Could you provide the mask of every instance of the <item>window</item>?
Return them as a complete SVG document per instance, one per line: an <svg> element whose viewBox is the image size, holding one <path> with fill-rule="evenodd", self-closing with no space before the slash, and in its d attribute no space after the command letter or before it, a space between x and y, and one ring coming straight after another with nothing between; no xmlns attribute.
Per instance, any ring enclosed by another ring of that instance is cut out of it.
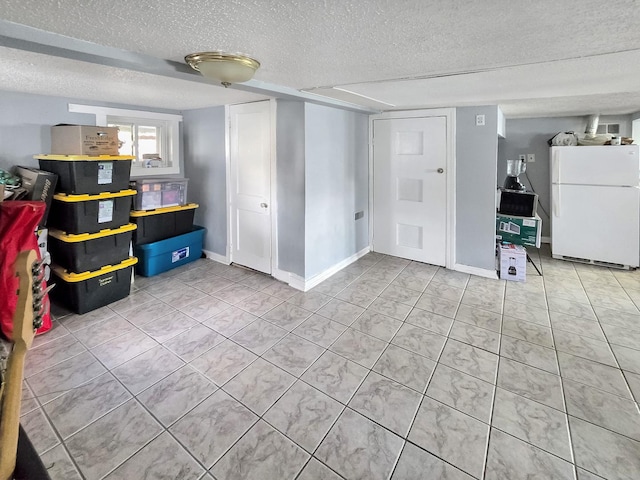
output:
<svg viewBox="0 0 640 480"><path fill-rule="evenodd" d="M619 124L607 124L601 123L600 125L599 123L596 134L614 134L616 135L620 133L620 131Z"/></svg>
<svg viewBox="0 0 640 480"><path fill-rule="evenodd" d="M152 122L145 119L139 119L127 117L122 117L107 115L107 126L119 128L118 136L120 144L119 151L120 155L131 155L137 157L132 164L132 168L171 168L173 163L170 154L169 140L167 134L170 130L170 126L165 122Z"/></svg>
<svg viewBox="0 0 640 480"><path fill-rule="evenodd" d="M152 112L70 104L69 112L87 113L96 114L96 125L100 125L118 127L119 131L118 135L120 143L119 151L120 155L131 155L137 158L132 162L131 177L180 173L180 149L179 126L182 116Z"/></svg>

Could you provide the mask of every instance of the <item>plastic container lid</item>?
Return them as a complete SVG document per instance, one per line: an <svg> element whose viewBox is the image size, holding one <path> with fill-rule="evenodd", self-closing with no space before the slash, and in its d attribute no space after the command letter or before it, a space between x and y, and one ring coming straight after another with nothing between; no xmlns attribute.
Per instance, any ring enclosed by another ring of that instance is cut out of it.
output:
<svg viewBox="0 0 640 480"><path fill-rule="evenodd" d="M51 268L58 277L69 283L76 283L100 276L106 274L135 265L139 260L135 257L131 257L116 265L108 265L101 268L101 269L89 272L77 273L70 272L67 270L57 265L51 265Z"/></svg>
<svg viewBox="0 0 640 480"><path fill-rule="evenodd" d="M48 235L61 241L68 243L76 243L119 234L135 230L137 229L137 225L130 223L116 229L106 229L96 233L68 234L60 230L54 229L50 229Z"/></svg>
<svg viewBox="0 0 640 480"><path fill-rule="evenodd" d="M187 178L175 176L165 176L161 177L152 177L138 178L132 179L138 184L161 183L188 182L189 179Z"/></svg>
<svg viewBox="0 0 640 480"><path fill-rule="evenodd" d="M133 156L121 155L99 155L95 156L83 155L61 155L42 154L38 155L34 155L33 158L36 159L48 160L65 161L106 161L129 160L134 160L137 158Z"/></svg>
<svg viewBox="0 0 640 480"><path fill-rule="evenodd" d="M181 206L176 206L160 208L155 209L151 210L135 210L130 212L130 217L140 217L161 214L180 211L185 210L198 208L200 206L195 203L191 203Z"/></svg>
<svg viewBox="0 0 640 480"><path fill-rule="evenodd" d="M59 201L68 202L79 202L106 199L136 195L138 191L134 190L129 189L111 193L110 192L106 192L98 194L83 194L77 195L71 194L59 193L55 194L53 198Z"/></svg>

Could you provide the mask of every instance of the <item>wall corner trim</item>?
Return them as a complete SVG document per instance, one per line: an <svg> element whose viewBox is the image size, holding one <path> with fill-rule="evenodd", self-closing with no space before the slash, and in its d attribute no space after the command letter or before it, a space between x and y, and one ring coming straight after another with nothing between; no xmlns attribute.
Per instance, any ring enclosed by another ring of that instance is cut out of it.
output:
<svg viewBox="0 0 640 480"><path fill-rule="evenodd" d="M459 264L455 264L453 270L478 276L494 279L498 279L497 271L493 270L484 269L476 267Z"/></svg>
<svg viewBox="0 0 640 480"><path fill-rule="evenodd" d="M316 275L309 279L305 279L298 275L278 269L274 269L272 274L275 279L285 282L291 287L304 292L308 291L341 270L365 255L371 251L371 247L368 246L335 265Z"/></svg>
<svg viewBox="0 0 640 480"><path fill-rule="evenodd" d="M304 291L307 291L316 286L322 282L365 255L371 251L371 246L366 246L366 247L335 265L309 279L304 280Z"/></svg>
<svg viewBox="0 0 640 480"><path fill-rule="evenodd" d="M224 256L207 250L203 250L203 252L207 258L223 264L227 265L231 264L228 256Z"/></svg>

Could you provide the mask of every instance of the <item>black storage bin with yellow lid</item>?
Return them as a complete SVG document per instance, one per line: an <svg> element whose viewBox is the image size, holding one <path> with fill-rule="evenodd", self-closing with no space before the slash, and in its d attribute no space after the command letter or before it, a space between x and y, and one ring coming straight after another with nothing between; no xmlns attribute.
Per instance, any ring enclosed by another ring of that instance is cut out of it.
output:
<svg viewBox="0 0 640 480"><path fill-rule="evenodd" d="M76 155L37 155L33 157L38 159L41 170L52 172L58 175L57 191L69 194L96 194L104 192L116 192L129 188L131 164L135 157L131 156L122 156L102 155L98 156Z"/></svg>
<svg viewBox="0 0 640 480"><path fill-rule="evenodd" d="M130 292L133 266L137 263L137 258L130 256L127 260L115 265L109 265L95 271L80 273L72 273L56 265L52 265L51 270L52 274L50 282L57 286L51 290L50 295L52 301L78 314L83 314L127 297Z"/></svg>
<svg viewBox="0 0 640 480"><path fill-rule="evenodd" d="M78 273L96 270L104 266L117 264L129 257L129 248L133 231L137 228L135 224L128 224L116 229L107 229L97 233L67 234L57 229L49 229L48 236L48 248L56 264L67 270Z"/></svg>
<svg viewBox="0 0 640 480"><path fill-rule="evenodd" d="M167 239L179 235L192 232L195 210L200 205L193 203L182 206L176 206L143 211L131 211L130 216L131 222L137 224L137 229L133 235L133 242L137 245L145 244Z"/></svg>
<svg viewBox="0 0 640 480"><path fill-rule="evenodd" d="M119 192L90 195L69 195L61 193L55 194L48 222L49 225L68 234L96 233L102 230L118 228L129 223L129 214L131 210L132 197L136 194L136 190L123 190Z"/></svg>

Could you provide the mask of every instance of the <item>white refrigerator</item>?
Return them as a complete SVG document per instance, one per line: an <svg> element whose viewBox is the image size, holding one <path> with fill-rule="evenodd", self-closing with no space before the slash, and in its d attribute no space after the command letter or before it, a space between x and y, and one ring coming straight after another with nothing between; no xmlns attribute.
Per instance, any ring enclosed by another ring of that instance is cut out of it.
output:
<svg viewBox="0 0 640 480"><path fill-rule="evenodd" d="M551 244L553 257L605 264L615 264L619 266L638 267L640 258L640 191L639 187L640 169L639 145L623 146L568 146L551 148Z"/></svg>

